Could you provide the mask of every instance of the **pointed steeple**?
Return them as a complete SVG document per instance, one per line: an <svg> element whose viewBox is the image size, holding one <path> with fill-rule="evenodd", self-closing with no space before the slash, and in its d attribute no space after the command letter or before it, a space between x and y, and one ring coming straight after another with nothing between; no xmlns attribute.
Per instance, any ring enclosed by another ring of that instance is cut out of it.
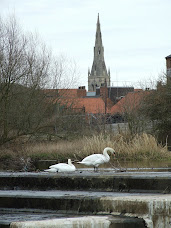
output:
<svg viewBox="0 0 171 228"><path fill-rule="evenodd" d="M100 24L99 19L99 12L98 15L97 24Z"/></svg>
<svg viewBox="0 0 171 228"><path fill-rule="evenodd" d="M100 24L99 14L98 13L96 32L95 42L94 51L94 57L93 64L91 70L91 72L88 79L88 88L90 92L90 90L94 90L97 88L95 87L100 87L104 85L106 80L108 86L110 86L110 75L108 75L104 59L104 47L103 47L101 31Z"/></svg>
<svg viewBox="0 0 171 228"><path fill-rule="evenodd" d="M97 22L96 35L95 46L99 45L97 46L103 46L102 43L102 39L100 26L99 13L98 15Z"/></svg>

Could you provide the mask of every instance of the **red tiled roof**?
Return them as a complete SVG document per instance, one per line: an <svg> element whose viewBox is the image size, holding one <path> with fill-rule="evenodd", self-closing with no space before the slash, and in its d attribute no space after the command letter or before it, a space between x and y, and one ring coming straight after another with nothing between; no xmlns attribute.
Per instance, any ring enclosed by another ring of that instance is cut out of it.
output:
<svg viewBox="0 0 171 228"><path fill-rule="evenodd" d="M119 113L121 114L125 112L129 112L135 110L133 109L137 109L140 104L141 101L147 93L145 92L147 91L140 91L136 92L130 92L124 97L114 105L111 109L111 114Z"/></svg>
<svg viewBox="0 0 171 228"><path fill-rule="evenodd" d="M61 98L61 96L64 97L68 97L72 98L77 97L77 93L78 89L58 89L58 93Z"/></svg>
<svg viewBox="0 0 171 228"><path fill-rule="evenodd" d="M105 113L105 106L104 102L101 97L97 97L99 98L82 98L81 101L81 105L82 103L85 108L85 112L88 113L94 113L92 114L101 113Z"/></svg>
<svg viewBox="0 0 171 228"><path fill-rule="evenodd" d="M70 107L74 109L85 109L85 113L94 113L92 114L101 113L105 113L105 105L103 99L101 97L89 98L85 97L83 98L62 98L59 100L58 101L61 105L65 105L69 108Z"/></svg>
<svg viewBox="0 0 171 228"><path fill-rule="evenodd" d="M143 92L143 90L141 89L134 89L134 92Z"/></svg>
<svg viewBox="0 0 171 228"><path fill-rule="evenodd" d="M85 93L86 96L86 90L70 89L59 89L58 92L58 97L54 102L54 103L56 102L62 105L64 105L68 108L71 107L71 109L84 109L85 111L85 113L94 113L92 114L101 113L105 113L105 104L103 99L101 98L103 97L91 97L81 96ZM108 113L110 112L110 108L113 106L113 102L108 98L107 97L106 113ZM82 93L79 93L80 92Z"/></svg>
<svg viewBox="0 0 171 228"><path fill-rule="evenodd" d="M78 91L78 89L61 89L57 90L48 90L54 94L58 93L58 98L53 102L55 103L56 102L69 108L70 107L73 109L83 109L84 107L85 113L91 113L95 114L100 113L105 113L105 103L103 97L85 97L79 96ZM148 91L143 91L139 89L138 89L134 91L136 92L130 92L113 106L113 102L108 98L107 97L106 113L112 113L110 114L121 113L128 112L138 108L138 106L140 102L144 96L147 92Z"/></svg>

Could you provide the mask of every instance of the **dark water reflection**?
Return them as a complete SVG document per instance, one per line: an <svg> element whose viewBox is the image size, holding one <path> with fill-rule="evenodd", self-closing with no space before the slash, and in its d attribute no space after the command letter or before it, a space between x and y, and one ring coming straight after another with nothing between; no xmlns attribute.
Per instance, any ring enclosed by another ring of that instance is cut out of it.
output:
<svg viewBox="0 0 171 228"><path fill-rule="evenodd" d="M112 168L113 167L125 169L132 171L151 171L158 172L171 171L171 161L139 161L130 161L128 162L113 162L107 165L107 166Z"/></svg>
<svg viewBox="0 0 171 228"><path fill-rule="evenodd" d="M169 161L153 161L149 160L151 161L147 160L149 161L136 161L132 162L134 161L124 162L113 162L113 165L119 165L119 164L124 167L131 168L138 168L136 167L141 168L168 168L170 167L171 169L171 161L167 162Z"/></svg>
<svg viewBox="0 0 171 228"><path fill-rule="evenodd" d="M143 171L152 172L150 171L157 172L164 172L168 171L171 172L171 161L144 161L124 162L112 161L108 163L100 166L99 165L99 169L107 169L105 170L111 169L132 171ZM54 160L42 160L38 162L37 161L36 168L38 169L42 171L42 170L46 169L51 165L56 163L56 161ZM89 169L89 168L85 166L80 164L74 163L77 169Z"/></svg>
<svg viewBox="0 0 171 228"><path fill-rule="evenodd" d="M166 172L171 172L171 160L169 161L131 161L127 162L114 160L111 160L109 163L102 165L99 166L99 169L105 170L107 171L112 169L117 171L117 170L141 172ZM40 160L35 163L32 170L26 169L27 170L22 169L22 171L34 171L38 170L42 171L46 169L51 165L55 164L58 162L55 160ZM94 168L90 167L90 168L80 164L77 164L77 162L74 162L74 166L75 165L77 169L87 170L91 170ZM4 167L4 165L0 163L0 171L10 170L12 171L16 171L15 167L10 166L6 167Z"/></svg>

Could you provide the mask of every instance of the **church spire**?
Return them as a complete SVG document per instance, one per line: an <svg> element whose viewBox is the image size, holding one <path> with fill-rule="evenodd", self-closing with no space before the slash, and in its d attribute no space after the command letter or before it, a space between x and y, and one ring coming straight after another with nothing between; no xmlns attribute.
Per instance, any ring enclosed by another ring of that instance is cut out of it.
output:
<svg viewBox="0 0 171 228"><path fill-rule="evenodd" d="M98 15L97 24L100 24L99 19L99 12Z"/></svg>
<svg viewBox="0 0 171 228"><path fill-rule="evenodd" d="M99 13L98 14L97 22L96 35L95 46L98 46L96 45L101 46L102 46L102 39L100 26Z"/></svg>
<svg viewBox="0 0 171 228"><path fill-rule="evenodd" d="M96 33L94 51L94 58L93 63L90 74L89 73L88 84L88 90L91 91L91 90L94 91L96 90L96 87L100 87L105 85L105 79L107 83L107 86L110 86L110 75L108 75L104 59L104 47L103 47L101 31L100 24L99 14L98 13L97 22Z"/></svg>
<svg viewBox="0 0 171 228"><path fill-rule="evenodd" d="M100 55L102 59L104 59L103 54L104 50L102 42L102 39L100 25L99 15L98 13L97 23L96 34L95 45L94 49L96 52L94 53L94 57L95 59L95 55L98 56Z"/></svg>

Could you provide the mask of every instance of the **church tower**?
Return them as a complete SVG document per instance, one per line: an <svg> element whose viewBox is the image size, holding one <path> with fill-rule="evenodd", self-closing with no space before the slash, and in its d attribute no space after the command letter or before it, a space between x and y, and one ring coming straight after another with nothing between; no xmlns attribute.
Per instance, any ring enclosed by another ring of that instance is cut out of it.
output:
<svg viewBox="0 0 171 228"><path fill-rule="evenodd" d="M97 23L96 34L94 52L94 58L91 70L92 71L88 70L88 91L96 91L96 87L110 86L110 70L107 71L104 58L104 48L102 42L102 38L99 19L99 15L98 13Z"/></svg>

